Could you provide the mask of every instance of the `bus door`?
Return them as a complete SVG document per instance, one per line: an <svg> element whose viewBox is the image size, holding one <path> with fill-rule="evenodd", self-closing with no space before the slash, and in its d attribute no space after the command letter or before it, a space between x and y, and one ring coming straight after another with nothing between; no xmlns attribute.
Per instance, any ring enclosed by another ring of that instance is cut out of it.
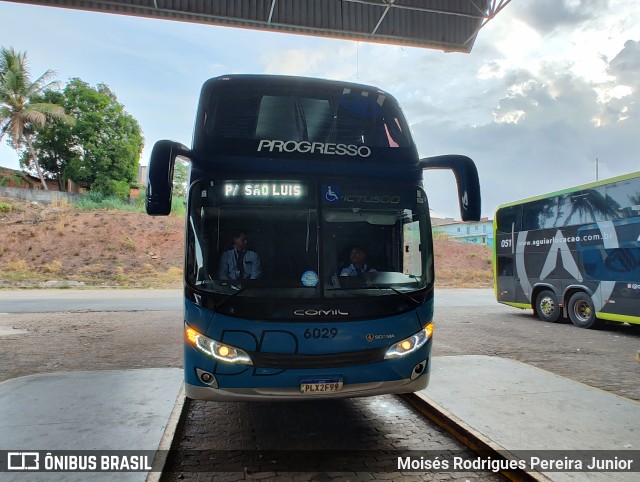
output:
<svg viewBox="0 0 640 482"><path fill-rule="evenodd" d="M503 302L516 302L516 283L514 275L514 255L510 254L498 254L497 257L496 277L497 285L497 300Z"/></svg>
<svg viewBox="0 0 640 482"><path fill-rule="evenodd" d="M516 264L516 248L520 217L520 207L505 207L497 212L496 217L496 230L495 247L496 257L495 261L496 265L495 274L496 280L496 294L497 300L501 302L514 303L520 301L517 299L518 285L518 276Z"/></svg>

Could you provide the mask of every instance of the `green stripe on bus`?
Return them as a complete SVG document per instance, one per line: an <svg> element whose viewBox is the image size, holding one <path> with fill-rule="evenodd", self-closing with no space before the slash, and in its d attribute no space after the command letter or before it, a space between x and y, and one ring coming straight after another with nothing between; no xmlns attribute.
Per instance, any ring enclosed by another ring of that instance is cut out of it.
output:
<svg viewBox="0 0 640 482"><path fill-rule="evenodd" d="M501 303L518 308L525 309L531 309L532 307L530 304L522 303L508 302L497 300Z"/></svg>
<svg viewBox="0 0 640 482"><path fill-rule="evenodd" d="M640 324L640 317L636 316L612 314L610 313L596 312L596 317L605 320L620 322L624 322L632 324Z"/></svg>

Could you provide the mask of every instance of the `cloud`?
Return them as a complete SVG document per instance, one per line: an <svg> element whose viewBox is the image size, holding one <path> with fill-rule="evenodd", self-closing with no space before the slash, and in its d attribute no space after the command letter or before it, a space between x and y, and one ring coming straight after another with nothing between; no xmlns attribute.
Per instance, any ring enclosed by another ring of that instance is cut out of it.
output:
<svg viewBox="0 0 640 482"><path fill-rule="evenodd" d="M518 10L517 17L540 33L544 35L548 34L560 28L573 27L578 26L586 21L602 16L602 11L608 8L608 0L537 0L522 2L522 6Z"/></svg>
<svg viewBox="0 0 640 482"><path fill-rule="evenodd" d="M559 6L542 4L562 14L542 29L534 25L538 34L515 35L509 27L523 22L522 8L511 17L497 19L493 22L504 22L503 26L482 34L471 55L453 54L387 45L346 43L344 50L326 46L308 45L271 53L263 57L267 72L304 74L360 82L378 86L397 97L411 126L420 154L424 156L452 153L468 155L476 160L481 175L484 216L491 216L497 204L595 180L595 158L599 158L601 177L631 171L639 144L633 130L640 125L634 117L638 64L638 43L632 40L609 56L610 46L603 44L602 51L580 50L580 57L566 54L572 48L566 26L574 23L587 30L571 38L578 39L591 33L584 18L596 23L595 4L590 2L579 4L565 3ZM459 216L453 175L441 172L427 172L425 177L432 208L440 215ZM543 13L534 22L545 21Z"/></svg>
<svg viewBox="0 0 640 482"><path fill-rule="evenodd" d="M444 110L433 110L434 115L418 118L413 127L416 142L423 153L433 154L456 153L468 155L476 161L480 174L483 199L483 215L490 216L498 204L548 192L595 180L595 164L598 157L600 179L637 170L637 154L640 150L640 119L638 115L640 74L640 42L629 41L611 61L603 60L610 79L606 82L595 82L572 72L570 60L541 62L537 72L512 67L502 70L500 75L478 75L476 89L460 92L455 103L470 106L475 102L482 103L477 97L485 84L491 85L490 95L501 94L495 106L490 109L493 119L475 125L458 123ZM425 173L431 208L441 215L458 216L456 199L450 195L454 185L445 176ZM435 105L434 101L416 100L408 110L425 110ZM489 59L478 70L479 74L488 65L497 65Z"/></svg>
<svg viewBox="0 0 640 482"><path fill-rule="evenodd" d="M640 41L629 40L625 42L624 47L609 63L608 71L611 75L615 76L619 83L627 85L636 88L640 87Z"/></svg>
<svg viewBox="0 0 640 482"><path fill-rule="evenodd" d="M358 65L354 61L358 55L358 44L354 42L347 42L332 40L311 38L298 36L290 36L287 40L296 39L296 43L288 41L283 37L282 48L270 49L263 51L259 59L262 72L268 74L291 75L314 77L339 80L353 79L357 74ZM291 43L295 43L296 48L290 48Z"/></svg>

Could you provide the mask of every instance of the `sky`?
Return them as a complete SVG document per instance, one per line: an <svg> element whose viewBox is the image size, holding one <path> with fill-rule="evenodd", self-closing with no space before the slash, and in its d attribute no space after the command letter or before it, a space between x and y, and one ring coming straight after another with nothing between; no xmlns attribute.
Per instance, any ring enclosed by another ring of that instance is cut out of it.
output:
<svg viewBox="0 0 640 482"><path fill-rule="evenodd" d="M371 84L394 95L404 110L421 157L445 154L464 154L475 160L480 175L483 216L493 218L496 205L596 180L596 163L599 180L640 170L640 11L635 0L514 0L481 30L470 54L249 30L19 4L0 0L0 46L26 51L33 78L52 68L63 85L75 76L92 85L106 83L140 124L146 141L140 164L146 164L154 142L168 138L190 145L200 86L209 78L232 73L289 74ZM425 172L425 184L433 216L459 218L454 176L446 171ZM17 154L3 142L0 148L0 166L18 169Z"/></svg>

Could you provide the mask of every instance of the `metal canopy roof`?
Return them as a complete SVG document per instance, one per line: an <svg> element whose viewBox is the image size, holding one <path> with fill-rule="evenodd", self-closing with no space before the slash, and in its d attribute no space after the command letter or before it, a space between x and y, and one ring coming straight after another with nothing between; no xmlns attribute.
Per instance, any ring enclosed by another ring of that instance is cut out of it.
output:
<svg viewBox="0 0 640 482"><path fill-rule="evenodd" d="M470 52L479 30L511 1L509 0L210 0L119 0L115 1L97 0L7 0L16 2L165 19L329 37L414 46L449 51Z"/></svg>

